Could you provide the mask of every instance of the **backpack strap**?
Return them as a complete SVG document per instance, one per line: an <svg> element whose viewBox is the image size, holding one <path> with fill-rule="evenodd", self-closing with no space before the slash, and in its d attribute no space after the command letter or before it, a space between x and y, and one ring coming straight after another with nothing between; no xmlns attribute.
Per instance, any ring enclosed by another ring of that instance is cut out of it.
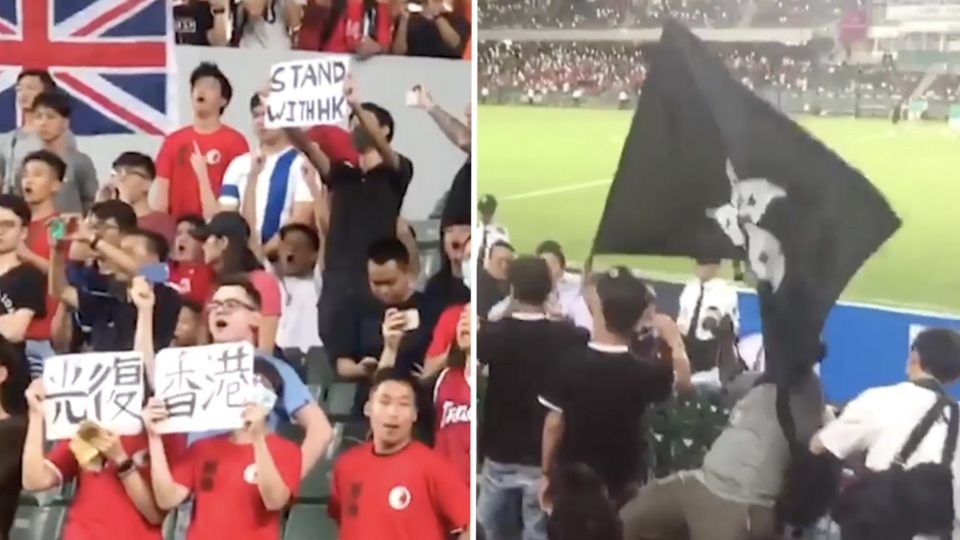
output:
<svg viewBox="0 0 960 540"><path fill-rule="evenodd" d="M895 467L901 469L905 468L906 463L916 450L935 422L939 419L943 412L944 407L949 404L947 399L938 395L936 400L932 407L928 410L919 422L913 429L899 452L894 460L891 468ZM952 445L949 440L950 434L948 428L948 439L945 451L947 446L953 446L949 454L954 454L956 443L956 433L953 434L953 440ZM955 414L951 416L951 425L957 417Z"/></svg>
<svg viewBox="0 0 960 540"><path fill-rule="evenodd" d="M958 431L960 431L960 406L956 401L951 401L949 405L950 417L949 417L947 434L943 450L941 463L946 466L950 467L954 459L958 440Z"/></svg>

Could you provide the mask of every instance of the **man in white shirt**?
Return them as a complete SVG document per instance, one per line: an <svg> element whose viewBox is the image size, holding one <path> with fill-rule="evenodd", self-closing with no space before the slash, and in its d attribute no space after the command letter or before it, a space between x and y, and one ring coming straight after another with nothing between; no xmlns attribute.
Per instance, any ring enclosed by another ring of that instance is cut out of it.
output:
<svg viewBox="0 0 960 540"><path fill-rule="evenodd" d="M696 264L696 278L687 283L680 296L677 324L681 332L685 337L685 343L695 380L706 376L697 374L714 371L716 367L716 337L713 331L724 317L730 317L735 335L739 332L739 319L738 298L736 289L725 280L719 277L720 263L718 259L700 258Z"/></svg>
<svg viewBox="0 0 960 540"><path fill-rule="evenodd" d="M479 225L479 230L475 237L480 238L480 256L478 261L481 265L484 264L489 256L493 246L499 242L510 243L509 234L506 228L498 224L494 223L494 218L498 204L497 200L492 194L484 194L480 199L478 203Z"/></svg>
<svg viewBox="0 0 960 540"><path fill-rule="evenodd" d="M949 385L960 379L960 334L950 329L928 329L919 334L912 345L907 364L906 373L909 381L894 385L868 389L846 405L838 418L824 427L810 442L811 451L816 454L828 452L839 458L844 459L859 452L866 452L865 466L874 472L889 469L912 431ZM936 421L904 465L907 470L919 464L940 461L947 433L947 421L945 415ZM960 508L960 453L955 453L952 465L954 492L954 508ZM955 520L953 539L960 539L960 528Z"/></svg>
<svg viewBox="0 0 960 540"><path fill-rule="evenodd" d="M272 240L284 224L292 222L311 223L313 197L304 177L304 159L291 144L283 130L267 129L265 125L266 104L262 102L260 94L253 94L250 104L255 133L259 143L259 150L246 153L232 160L225 173L219 199L222 211L239 211L246 216L253 212L256 219L256 229L260 234L261 241L265 246Z"/></svg>
<svg viewBox="0 0 960 540"><path fill-rule="evenodd" d="M571 320L577 326L592 332L593 320L582 293L582 280L581 276L566 271L566 259L561 247L558 242L551 240L546 240L537 247L536 254L545 261L549 269L553 286L553 290L548 300L548 314Z"/></svg>

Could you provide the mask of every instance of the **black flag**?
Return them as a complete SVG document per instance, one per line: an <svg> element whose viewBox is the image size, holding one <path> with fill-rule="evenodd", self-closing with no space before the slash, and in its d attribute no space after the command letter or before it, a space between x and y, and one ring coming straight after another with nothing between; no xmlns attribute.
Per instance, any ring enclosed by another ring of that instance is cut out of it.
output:
<svg viewBox="0 0 960 540"><path fill-rule="evenodd" d="M791 121L732 78L725 67L696 36L675 21L666 22L660 43L651 51L651 64L595 239L593 254L643 254L745 258L759 280L764 340L771 375L780 380L794 372L791 367L809 366L819 359L819 337L828 312L859 267L901 224L883 197L865 177Z"/></svg>

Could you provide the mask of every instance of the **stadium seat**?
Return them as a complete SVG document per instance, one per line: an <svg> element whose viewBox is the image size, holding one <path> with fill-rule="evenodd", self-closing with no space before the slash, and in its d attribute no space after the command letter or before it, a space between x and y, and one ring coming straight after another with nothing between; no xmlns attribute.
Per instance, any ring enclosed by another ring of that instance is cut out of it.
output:
<svg viewBox="0 0 960 540"><path fill-rule="evenodd" d="M320 347L312 347L307 353L305 361L307 383L313 385L319 385L325 390L332 384L335 378L335 373L324 348Z"/></svg>
<svg viewBox="0 0 960 540"><path fill-rule="evenodd" d="M300 426L288 421L282 421L278 423L275 433L281 437L290 441L298 445L302 443L305 435L304 431Z"/></svg>
<svg viewBox="0 0 960 540"><path fill-rule="evenodd" d="M306 504L298 504L291 509L283 535L283 540L335 540L339 537L336 524L327 514L327 509L326 505Z"/></svg>
<svg viewBox="0 0 960 540"><path fill-rule="evenodd" d="M301 482L299 491L298 500L316 503L322 502L326 502L330 494L330 477L333 466L333 460L325 458L320 458L313 468Z"/></svg>
<svg viewBox="0 0 960 540"><path fill-rule="evenodd" d="M46 540L61 538L61 530L65 521L66 507L62 505L42 506L21 505L17 509L13 525L10 532L10 540Z"/></svg>
<svg viewBox="0 0 960 540"><path fill-rule="evenodd" d="M308 384L307 387L310 394L317 403L322 403L325 401L324 392L324 387L318 384Z"/></svg>
<svg viewBox="0 0 960 540"><path fill-rule="evenodd" d="M349 419L352 410L357 389L357 385L353 383L339 382L330 385L327 395L326 404L326 412L329 417L334 420L344 420Z"/></svg>

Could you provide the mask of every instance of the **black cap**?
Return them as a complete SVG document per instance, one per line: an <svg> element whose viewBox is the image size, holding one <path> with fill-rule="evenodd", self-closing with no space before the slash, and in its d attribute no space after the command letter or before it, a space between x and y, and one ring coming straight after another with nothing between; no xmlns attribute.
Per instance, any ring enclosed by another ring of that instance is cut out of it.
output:
<svg viewBox="0 0 960 540"><path fill-rule="evenodd" d="M441 216L441 227L444 228L454 225L471 225L471 190L471 177L468 162L455 177L447 196Z"/></svg>
<svg viewBox="0 0 960 540"><path fill-rule="evenodd" d="M478 208L481 213L486 214L491 214L495 212L497 208L498 203L496 198L491 194L484 194L480 199L478 203Z"/></svg>
<svg viewBox="0 0 960 540"><path fill-rule="evenodd" d="M208 236L235 238L240 238L244 240L249 239L251 231L245 219L237 212L224 211L216 214L202 227L194 228L191 233L193 237L199 240L205 240Z"/></svg>

